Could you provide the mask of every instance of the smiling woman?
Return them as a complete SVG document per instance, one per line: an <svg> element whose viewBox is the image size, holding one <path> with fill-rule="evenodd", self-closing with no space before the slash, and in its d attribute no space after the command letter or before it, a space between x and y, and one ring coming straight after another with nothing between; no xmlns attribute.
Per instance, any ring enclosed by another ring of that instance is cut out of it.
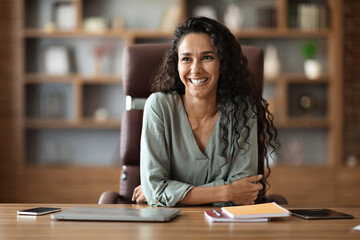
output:
<svg viewBox="0 0 360 240"><path fill-rule="evenodd" d="M154 79L152 87L154 92L145 103L141 143L141 185L134 190L133 199L139 203L146 202L151 205L158 206L191 205L203 204L234 205L252 204L264 201L267 175L264 170L268 159L263 157L269 147L278 149L277 132L272 121L272 117L267 108L267 103L255 89L252 76L247 67L247 60L243 55L239 44L227 28L215 21L204 17L188 19L175 33L175 38L163 64Z"/></svg>
<svg viewBox="0 0 360 240"><path fill-rule="evenodd" d="M178 49L179 60L178 63L178 70L180 78L185 87L185 95L183 95L183 100L192 101L212 101L212 107L216 107L216 96L218 80L219 80L220 62L218 56L209 36L203 33L192 33L185 36L180 43Z"/></svg>

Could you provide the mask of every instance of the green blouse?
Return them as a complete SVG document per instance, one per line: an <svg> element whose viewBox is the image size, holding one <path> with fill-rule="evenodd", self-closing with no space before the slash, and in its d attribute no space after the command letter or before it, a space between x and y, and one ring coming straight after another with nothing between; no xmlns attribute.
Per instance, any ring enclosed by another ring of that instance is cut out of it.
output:
<svg viewBox="0 0 360 240"><path fill-rule="evenodd" d="M239 118L238 131L242 133L239 142L241 148L237 147L234 131L232 124L235 119L231 118L227 137L229 144L225 159L221 154L223 150L223 141L220 135L220 114L204 152L200 151L194 136L184 107L180 96L176 93L167 94L161 93L154 93L147 99L144 110L141 144L141 183L143 192L150 206L175 206L178 201L182 200L188 191L194 187L217 186L229 184L239 179L257 174L258 161L257 138L257 119L251 116L249 123L250 130L248 139L245 143L246 134L243 127L241 114Z"/></svg>

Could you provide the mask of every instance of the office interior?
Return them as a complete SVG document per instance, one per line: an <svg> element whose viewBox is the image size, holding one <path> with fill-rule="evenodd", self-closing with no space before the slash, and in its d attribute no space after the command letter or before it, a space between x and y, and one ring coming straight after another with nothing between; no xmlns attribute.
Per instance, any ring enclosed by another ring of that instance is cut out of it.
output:
<svg viewBox="0 0 360 240"><path fill-rule="evenodd" d="M107 0L101 1L87 0L60 1L56 0L7 0L0 3L0 131L0 203L96 203L104 190L119 190L121 171L121 162L119 158L121 119L126 100L121 83L122 65L122 51L125 46L133 44L170 42L175 27L189 16L205 15L216 19L228 26L241 44L258 46L264 49L265 59L264 79L265 83L263 95L268 102L278 128L282 147L279 153L268 153L271 158L270 193L278 193L286 197L290 204L306 206L360 206L360 30L360 2L356 0L238 0L231 1L169 0ZM308 60L314 60L313 72L304 69Z"/></svg>

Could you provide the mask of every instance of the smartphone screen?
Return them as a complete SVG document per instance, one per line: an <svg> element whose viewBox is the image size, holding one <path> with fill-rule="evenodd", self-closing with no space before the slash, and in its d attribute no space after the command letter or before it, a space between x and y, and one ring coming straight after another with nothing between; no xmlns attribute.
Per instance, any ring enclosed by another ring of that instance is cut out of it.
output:
<svg viewBox="0 0 360 240"><path fill-rule="evenodd" d="M20 210L17 212L19 216L20 215L42 215L50 213L57 212L61 210L61 208L57 208L43 207L40 207L36 208L28 209L24 210Z"/></svg>

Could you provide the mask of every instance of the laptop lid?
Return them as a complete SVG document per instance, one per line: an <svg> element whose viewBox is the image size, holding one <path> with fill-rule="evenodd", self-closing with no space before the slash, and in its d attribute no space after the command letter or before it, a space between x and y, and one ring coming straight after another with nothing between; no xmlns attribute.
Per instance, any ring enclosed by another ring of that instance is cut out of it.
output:
<svg viewBox="0 0 360 240"><path fill-rule="evenodd" d="M58 213L51 215L51 219L62 220L90 221L143 221L160 222L169 221L179 214L180 210L179 209L161 208L149 208L139 209L117 208L109 208L87 207L73 207Z"/></svg>

